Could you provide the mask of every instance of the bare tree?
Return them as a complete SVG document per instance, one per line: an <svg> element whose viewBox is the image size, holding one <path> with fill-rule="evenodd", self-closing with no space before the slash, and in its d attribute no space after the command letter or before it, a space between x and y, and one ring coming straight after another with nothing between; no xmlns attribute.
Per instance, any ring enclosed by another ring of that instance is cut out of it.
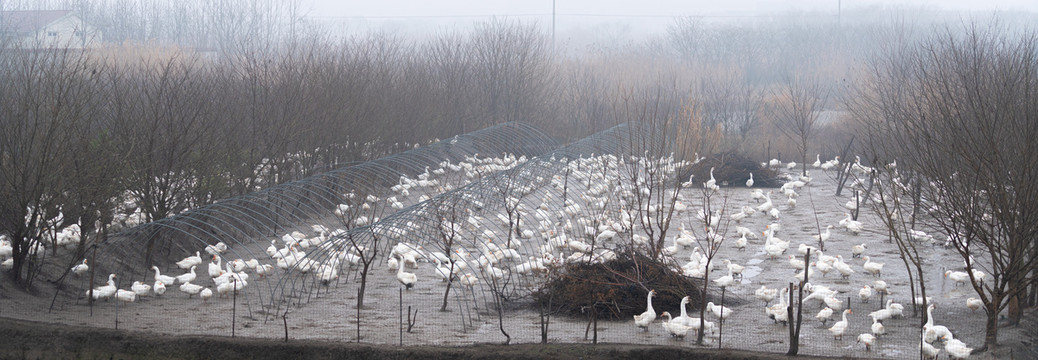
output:
<svg viewBox="0 0 1038 360"><path fill-rule="evenodd" d="M819 111L821 111L828 97L830 90L818 80L804 75L797 75L785 82L778 93L778 103L776 107L776 116L778 120L780 131L789 138L795 141L796 149L800 157L800 164L802 168L802 175L806 177L808 147L816 126Z"/></svg>
<svg viewBox="0 0 1038 360"><path fill-rule="evenodd" d="M102 74L83 51L65 49L51 52L29 51L0 46L0 66L4 69L0 83L0 108L5 109L0 121L0 174L0 196L6 200L0 203L0 233L11 237L14 268L8 273L16 282L28 289L39 269L39 257L43 255L42 237L48 222L59 216L62 195L73 183L65 169L71 159L83 160L77 154L76 139L94 125L90 122L96 119L96 82ZM104 177L98 181L110 181Z"/></svg>
<svg viewBox="0 0 1038 360"><path fill-rule="evenodd" d="M867 115L891 152L898 156L899 166L918 175L922 183L923 197L928 200L929 223L947 233L949 242L962 257L973 287L985 305L987 320L984 348L991 350L997 346L998 314L1009 306L1011 323L1019 319L1019 311L1012 306L1038 278L1027 275L1038 266L1033 238L1038 230L1038 204L1030 200L1038 197L1038 189L1032 179L1038 178L1038 155L1034 139L1038 132L1038 109L1034 106L1038 101L1038 41L1033 31L1012 33L1000 26L981 27L970 23L961 35L949 28L937 32L919 45L894 49L870 66L868 77L861 85L863 115ZM987 270L991 280L980 279L973 270Z"/></svg>

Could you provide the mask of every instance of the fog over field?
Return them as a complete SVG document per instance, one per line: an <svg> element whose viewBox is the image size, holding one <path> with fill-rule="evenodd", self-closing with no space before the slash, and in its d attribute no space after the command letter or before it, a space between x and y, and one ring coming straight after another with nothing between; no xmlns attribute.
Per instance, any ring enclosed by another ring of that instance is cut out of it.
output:
<svg viewBox="0 0 1038 360"><path fill-rule="evenodd" d="M497 343L627 344L749 350L758 353L876 358L1036 358L1038 291L1038 5L1036 1L662 1L0 0L0 317L29 321L68 325L118 329L148 336L242 336L263 341L298 339L375 343L383 346ZM72 347L51 356L122 357Z"/></svg>

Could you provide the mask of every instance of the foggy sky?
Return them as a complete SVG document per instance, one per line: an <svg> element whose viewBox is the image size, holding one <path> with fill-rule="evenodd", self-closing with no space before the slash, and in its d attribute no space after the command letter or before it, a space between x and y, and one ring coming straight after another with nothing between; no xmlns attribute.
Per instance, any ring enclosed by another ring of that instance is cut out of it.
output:
<svg viewBox="0 0 1038 360"><path fill-rule="evenodd" d="M1038 13L1038 0L764 0L642 0L632 1L610 0L555 0L555 24L560 32L606 31L634 35L660 32L678 16L701 16L721 21L760 18L798 13L806 17L836 17L838 4L846 11L861 8L885 9L918 8L956 12L966 16L984 16L996 11L1022 11ZM514 19L541 24L550 27L552 23L552 0L511 1L447 0L387 0L383 1L363 0L302 0L302 11L307 18L353 31L368 29L387 29L415 33L426 33L442 29L459 28L494 18Z"/></svg>
<svg viewBox="0 0 1038 360"><path fill-rule="evenodd" d="M556 0L555 4L557 13L574 14L621 15L653 15L668 16L691 15L720 16L743 15L757 15L794 10L836 12L839 0L738 0L712 1L650 0L629 1L607 0ZM350 1L324 0L306 0L313 8L313 15L334 17L339 16L391 17L404 16L479 16L498 15L551 14L552 0L516 1L424 0ZM957 11L976 11L1009 10L1038 11L1038 1L1027 0L841 0L844 9L865 6L922 6Z"/></svg>

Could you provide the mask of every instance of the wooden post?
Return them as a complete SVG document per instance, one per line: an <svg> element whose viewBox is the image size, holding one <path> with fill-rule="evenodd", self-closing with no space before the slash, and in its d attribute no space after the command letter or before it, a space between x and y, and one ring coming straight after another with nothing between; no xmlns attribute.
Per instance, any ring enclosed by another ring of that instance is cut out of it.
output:
<svg viewBox="0 0 1038 360"><path fill-rule="evenodd" d="M232 287L233 291L232 296L232 338L236 337L235 336L236 314L236 303L237 285L236 287L237 278L234 276L232 276Z"/></svg>
<svg viewBox="0 0 1038 360"><path fill-rule="evenodd" d="M718 349L721 349L722 343L724 318L723 317L725 293L726 291L726 287L722 287L720 306L721 306L721 313L719 317L719 332L718 345Z"/></svg>
<svg viewBox="0 0 1038 360"><path fill-rule="evenodd" d="M399 345L402 346L403 330L403 320L402 297L402 293L403 291L401 287L398 287L399 297L398 310L399 308L399 317L398 321L399 327ZM402 262L399 266L405 266Z"/></svg>

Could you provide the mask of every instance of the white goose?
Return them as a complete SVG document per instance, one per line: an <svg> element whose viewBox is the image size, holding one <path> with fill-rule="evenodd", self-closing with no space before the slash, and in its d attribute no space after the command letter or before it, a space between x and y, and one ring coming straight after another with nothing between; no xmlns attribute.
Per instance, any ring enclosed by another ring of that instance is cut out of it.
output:
<svg viewBox="0 0 1038 360"><path fill-rule="evenodd" d="M713 282L719 287L723 289L733 285L735 282L733 274L730 268L728 274L717 279L714 279Z"/></svg>
<svg viewBox="0 0 1038 360"><path fill-rule="evenodd" d="M923 339L925 342L932 343L943 338L954 338L947 327L939 325L934 325L934 319L932 312L936 305L931 303L927 309L927 322L923 325L924 335Z"/></svg>
<svg viewBox="0 0 1038 360"><path fill-rule="evenodd" d="M223 272L222 265L222 258L216 255L212 255L212 261L208 265L208 274L211 278L215 278L220 276Z"/></svg>
<svg viewBox="0 0 1038 360"><path fill-rule="evenodd" d="M159 281L165 284L170 284L170 285L174 284L176 280L174 277L161 274L157 266L152 266L152 270L155 272L154 279L154 280Z"/></svg>
<svg viewBox="0 0 1038 360"><path fill-rule="evenodd" d="M881 276L881 272L884 265L883 263L872 262L869 256L864 256L865 262L863 265L864 270L875 276Z"/></svg>
<svg viewBox="0 0 1038 360"><path fill-rule="evenodd" d="M925 342L921 342L921 351L925 359L929 360L933 359L937 359L940 349L935 348L934 346Z"/></svg>
<svg viewBox="0 0 1038 360"><path fill-rule="evenodd" d="M405 286L406 290L410 290L415 285L417 280L417 276L413 273L405 272L404 269L405 266L398 266L396 278L401 284Z"/></svg>
<svg viewBox="0 0 1038 360"><path fill-rule="evenodd" d="M833 309L829 307L826 307L821 310L820 310L816 316L816 319L822 323L822 326L825 326L827 322L831 317L833 313Z"/></svg>
<svg viewBox="0 0 1038 360"><path fill-rule="evenodd" d="M634 320L636 325L646 330L647 331L649 325L655 320L656 314L652 306L652 297L656 294L655 290L650 290L647 296L647 307L646 311L638 315L634 315Z"/></svg>
<svg viewBox="0 0 1038 360"><path fill-rule="evenodd" d="M72 273L76 276L80 276L88 272L89 271L89 267L87 264L87 259L83 259L82 263L78 264L71 268Z"/></svg>
<svg viewBox="0 0 1038 360"><path fill-rule="evenodd" d="M686 296L682 298L680 305L680 312L681 310L680 316L673 319L672 322L677 322L675 323L683 324L688 326L692 326L693 320L698 322L699 318L693 318L688 316L686 306L690 300L690 296Z"/></svg>
<svg viewBox="0 0 1038 360"><path fill-rule="evenodd" d="M944 273L944 277L950 279L955 282L955 286L963 285L968 282L970 277L969 273L958 271L953 271L949 270Z"/></svg>
<svg viewBox="0 0 1038 360"><path fill-rule="evenodd" d="M771 210L774 206L770 197L772 193L772 191L768 191L764 197L765 198L765 202L757 207L756 209L758 212L765 213Z"/></svg>
<svg viewBox="0 0 1038 360"><path fill-rule="evenodd" d="M665 311L660 315L665 318L662 323L663 328L669 332L672 337L683 338L686 336L691 327L679 322L672 321L670 313Z"/></svg>
<svg viewBox="0 0 1038 360"><path fill-rule="evenodd" d="M873 323L871 326L871 330L874 335L878 337L879 336L883 335L886 333L885 326L880 322L875 319L873 319Z"/></svg>
<svg viewBox="0 0 1038 360"><path fill-rule="evenodd" d="M977 298L971 297L966 300L966 305L970 310L975 312L976 310L981 308L984 305L982 300L981 300Z"/></svg>
<svg viewBox="0 0 1038 360"><path fill-rule="evenodd" d="M745 267L741 265L731 262L729 258L722 261L726 266L732 276L740 278L742 277L742 273L745 269Z"/></svg>
<svg viewBox="0 0 1038 360"><path fill-rule="evenodd" d="M872 346L875 344L876 338L874 335L867 333L863 333L858 336L857 341L858 343L862 343L866 346L866 351L870 351Z"/></svg>
<svg viewBox="0 0 1038 360"><path fill-rule="evenodd" d="M200 298L205 302L207 302L213 295L213 291L209 288L204 288L206 289L201 290L199 294Z"/></svg>
<svg viewBox="0 0 1038 360"><path fill-rule="evenodd" d="M715 191L719 188L716 184L716 179L715 179L713 174L714 170L714 167L711 167L710 174L710 180L703 184L706 189Z"/></svg>
<svg viewBox="0 0 1038 360"><path fill-rule="evenodd" d="M195 280L197 276L195 272L195 266L191 266L189 272L185 273L186 274L178 275L176 278L177 281L181 283L187 283Z"/></svg>
<svg viewBox="0 0 1038 360"><path fill-rule="evenodd" d="M185 270L190 268L194 266L201 265L202 261L200 257L200 252L196 251L196 254L193 256L189 256L181 260L176 263L178 267Z"/></svg>
<svg viewBox="0 0 1038 360"><path fill-rule="evenodd" d="M728 318L731 314L731 309L720 305L716 305L712 302L707 302L707 310L714 315L723 320Z"/></svg>
<svg viewBox="0 0 1038 360"><path fill-rule="evenodd" d="M842 320L835 323L832 327L828 329L833 335L835 340L839 339L842 340L842 337L846 330L848 326L847 314L853 313L850 309L843 310Z"/></svg>
<svg viewBox="0 0 1038 360"><path fill-rule="evenodd" d="M772 289L768 288L763 284L759 289L755 290L754 295L759 300L764 301L766 306L776 297L778 293L778 289Z"/></svg>
<svg viewBox="0 0 1038 360"><path fill-rule="evenodd" d="M852 258L857 258L862 256L866 249L867 248L865 243L861 243L863 244L852 246Z"/></svg>
<svg viewBox="0 0 1038 360"><path fill-rule="evenodd" d="M179 287L180 291L186 293L190 296L192 295L199 294L203 288L203 286L190 283L191 282L186 282Z"/></svg>
<svg viewBox="0 0 1038 360"><path fill-rule="evenodd" d="M859 296L861 300L861 302L866 303L868 303L868 301L871 297L873 292L871 287L868 285L864 285L860 291L859 289Z"/></svg>
<svg viewBox="0 0 1038 360"><path fill-rule="evenodd" d="M744 233L743 235L734 242L735 247L740 251L744 251L748 242L748 240L745 235Z"/></svg>
<svg viewBox="0 0 1038 360"><path fill-rule="evenodd" d="M146 296L150 294L153 287L147 284L135 280L131 286L131 290L138 296L141 297Z"/></svg>
<svg viewBox="0 0 1038 360"><path fill-rule="evenodd" d="M92 291L87 289L86 296L91 296L92 294L94 300L104 299L106 300L110 298L116 294L117 290L115 283L116 275L114 274L110 274L106 285L95 288Z"/></svg>
<svg viewBox="0 0 1038 360"><path fill-rule="evenodd" d="M746 182L746 186L748 187L752 187L754 183L753 176L752 172L750 173L749 174L749 178Z"/></svg>
<svg viewBox="0 0 1038 360"><path fill-rule="evenodd" d="M951 359L965 359L969 357L973 349L968 347L962 341L953 338L948 340L944 348L948 353Z"/></svg>
<svg viewBox="0 0 1038 360"><path fill-rule="evenodd" d="M125 302L135 302L137 296L134 292L130 290L118 289L115 296L117 300Z"/></svg>
<svg viewBox="0 0 1038 360"><path fill-rule="evenodd" d="M821 241L823 243L827 241L831 236L831 234L830 230L832 227L832 225L827 225L825 232L822 233L817 235L813 235L812 237L817 240Z"/></svg>
<svg viewBox="0 0 1038 360"><path fill-rule="evenodd" d="M160 296L164 294L166 290L166 288L165 284L161 281L156 281L152 287L153 291L156 295Z"/></svg>

